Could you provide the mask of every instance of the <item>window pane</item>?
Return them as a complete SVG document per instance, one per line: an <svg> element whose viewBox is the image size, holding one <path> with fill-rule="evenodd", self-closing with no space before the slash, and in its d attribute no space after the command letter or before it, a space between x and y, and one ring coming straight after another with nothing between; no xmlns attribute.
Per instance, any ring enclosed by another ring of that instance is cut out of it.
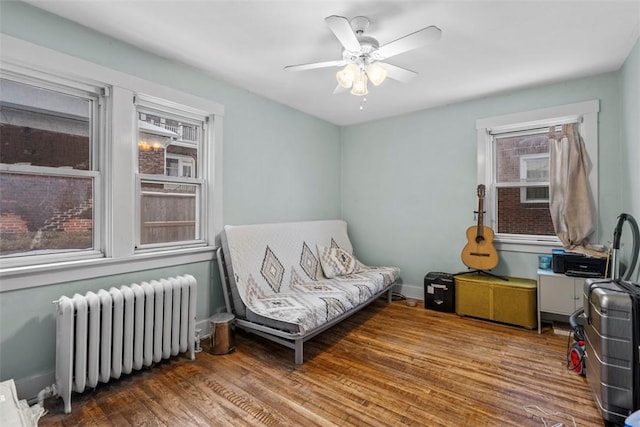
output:
<svg viewBox="0 0 640 427"><path fill-rule="evenodd" d="M0 139L2 146L0 153L0 163L15 164L19 163L37 166L56 167L65 167L83 170L91 170L91 149L90 145L92 101L82 98L32 86L0 78Z"/></svg>
<svg viewBox="0 0 640 427"><path fill-rule="evenodd" d="M497 188L497 233L532 235L545 235L553 236L555 234L550 214L548 202L540 203L522 203L521 196L521 190L518 186L511 188ZM545 189L548 197L548 188L542 187L528 187L526 191L534 189L538 191Z"/></svg>
<svg viewBox="0 0 640 427"><path fill-rule="evenodd" d="M513 182L519 182L523 179L529 178L539 180L536 175L544 176L546 166L546 180L548 180L548 156L549 150L548 135L539 133L522 135L495 137L496 171L496 180L498 183ZM531 155L546 154L546 159ZM525 167L526 171L521 171L521 167Z"/></svg>
<svg viewBox="0 0 640 427"><path fill-rule="evenodd" d="M198 238L196 226L197 198L199 193L200 185L175 184L141 181L141 233L140 244L160 243L197 240Z"/></svg>
<svg viewBox="0 0 640 427"><path fill-rule="evenodd" d="M185 175L185 170L182 166L183 163L192 165L192 169L186 172L193 174L197 163L199 138L201 127L195 124L146 112L138 112L138 119L139 136L138 141L138 166L140 174L153 174L171 176L179 176L196 177L191 175Z"/></svg>
<svg viewBox="0 0 640 427"><path fill-rule="evenodd" d="M88 250L93 248L93 178L36 175L8 173L2 172L0 176L0 186L2 190L2 196L0 200L0 256L45 254L79 250Z"/></svg>

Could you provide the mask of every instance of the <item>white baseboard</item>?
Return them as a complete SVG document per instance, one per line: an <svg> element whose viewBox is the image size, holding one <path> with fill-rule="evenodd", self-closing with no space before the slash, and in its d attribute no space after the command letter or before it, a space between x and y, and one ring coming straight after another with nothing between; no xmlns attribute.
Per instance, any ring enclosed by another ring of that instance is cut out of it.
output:
<svg viewBox="0 0 640 427"><path fill-rule="evenodd" d="M424 288L405 284L401 284L396 286L395 291L398 292L406 297L411 299L424 300Z"/></svg>

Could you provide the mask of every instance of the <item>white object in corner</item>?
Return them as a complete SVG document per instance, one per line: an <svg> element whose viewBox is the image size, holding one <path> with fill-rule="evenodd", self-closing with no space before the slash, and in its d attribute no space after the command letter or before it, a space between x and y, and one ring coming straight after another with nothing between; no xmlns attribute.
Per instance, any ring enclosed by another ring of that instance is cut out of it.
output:
<svg viewBox="0 0 640 427"><path fill-rule="evenodd" d="M37 426L39 419L44 415L45 411L43 407L39 404L30 407L25 400L18 399L13 379L0 382L0 425L7 426L12 426L33 427Z"/></svg>

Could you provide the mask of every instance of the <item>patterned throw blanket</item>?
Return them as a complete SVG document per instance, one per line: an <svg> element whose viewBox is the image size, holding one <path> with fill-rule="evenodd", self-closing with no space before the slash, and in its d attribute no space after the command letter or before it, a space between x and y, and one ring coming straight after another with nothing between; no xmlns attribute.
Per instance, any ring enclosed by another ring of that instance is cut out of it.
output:
<svg viewBox="0 0 640 427"><path fill-rule="evenodd" d="M248 309L263 317L299 325L302 333L313 329L365 302L399 278L399 269L392 267L367 267L355 259L352 246L348 236L346 222L338 220L318 221L241 226L225 226L226 241L234 278L240 297Z"/></svg>

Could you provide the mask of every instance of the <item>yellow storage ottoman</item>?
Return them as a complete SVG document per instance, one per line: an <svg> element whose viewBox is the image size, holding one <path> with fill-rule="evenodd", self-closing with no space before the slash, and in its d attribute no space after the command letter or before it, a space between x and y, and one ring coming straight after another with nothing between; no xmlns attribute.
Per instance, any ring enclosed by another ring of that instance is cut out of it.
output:
<svg viewBox="0 0 640 427"><path fill-rule="evenodd" d="M471 273L455 276L456 313L462 316L469 316L511 324L533 329L537 327L536 295L537 285L535 280L510 277L506 280L479 273Z"/></svg>

